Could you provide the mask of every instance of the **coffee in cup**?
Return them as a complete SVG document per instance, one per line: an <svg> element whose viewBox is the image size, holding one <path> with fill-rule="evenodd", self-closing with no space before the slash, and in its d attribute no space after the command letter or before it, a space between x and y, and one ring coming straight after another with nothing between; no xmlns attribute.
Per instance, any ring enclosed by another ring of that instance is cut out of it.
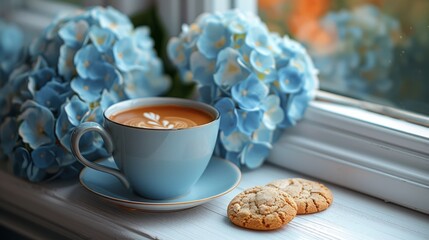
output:
<svg viewBox="0 0 429 240"><path fill-rule="evenodd" d="M180 129L194 127L200 125L206 124L213 121L214 117L208 113L195 108L176 105L155 105L151 106L146 106L133 108L107 116L112 121L134 127L157 129Z"/></svg>

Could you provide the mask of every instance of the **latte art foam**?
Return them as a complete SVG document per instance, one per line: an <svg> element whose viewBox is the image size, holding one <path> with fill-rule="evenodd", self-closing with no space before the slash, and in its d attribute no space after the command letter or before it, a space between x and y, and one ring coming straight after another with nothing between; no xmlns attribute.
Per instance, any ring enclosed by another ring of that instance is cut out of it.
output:
<svg viewBox="0 0 429 240"><path fill-rule="evenodd" d="M128 120L123 123L126 125L143 128L166 129L176 129L187 128L197 126L197 124L191 120L179 117L162 117L159 115L152 112L144 112L142 117L134 118Z"/></svg>
<svg viewBox="0 0 429 240"><path fill-rule="evenodd" d="M210 122L214 119L211 115L204 111L189 107L173 105L152 105L150 106L144 106L130 109L115 113L109 116L109 119L115 122L134 127L153 129L182 129L191 128L200 125L206 124Z"/></svg>

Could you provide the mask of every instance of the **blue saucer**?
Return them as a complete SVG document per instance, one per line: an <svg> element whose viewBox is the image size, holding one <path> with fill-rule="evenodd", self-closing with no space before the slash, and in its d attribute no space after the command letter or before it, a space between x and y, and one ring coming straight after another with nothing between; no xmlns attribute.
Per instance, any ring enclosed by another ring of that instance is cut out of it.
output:
<svg viewBox="0 0 429 240"><path fill-rule="evenodd" d="M180 210L193 207L207 202L223 195L229 192L239 185L241 177L241 173L237 166L227 160L216 157L213 157L202 176L194 186L189 193L177 198L165 200L152 200L141 197L126 190L117 178L109 174L86 167L80 172L80 182L85 188L106 200L126 207L148 211L171 211ZM111 167L116 168L116 165L111 157L97 163Z"/></svg>

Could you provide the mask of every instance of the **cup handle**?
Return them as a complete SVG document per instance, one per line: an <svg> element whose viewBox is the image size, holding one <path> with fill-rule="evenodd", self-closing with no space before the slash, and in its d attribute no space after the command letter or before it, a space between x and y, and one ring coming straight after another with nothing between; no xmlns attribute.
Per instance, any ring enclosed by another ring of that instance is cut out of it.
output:
<svg viewBox="0 0 429 240"><path fill-rule="evenodd" d="M85 122L76 127L72 134L71 139L71 150L73 155L84 165L99 171L105 172L114 176L118 178L123 185L127 188L127 190L131 191L130 183L125 177L119 170L101 165L90 161L85 158L81 153L79 147L79 143L82 136L87 132L94 131L100 134L104 141L107 150L110 155L113 151L113 143L111 138L108 132L99 124L95 122Z"/></svg>

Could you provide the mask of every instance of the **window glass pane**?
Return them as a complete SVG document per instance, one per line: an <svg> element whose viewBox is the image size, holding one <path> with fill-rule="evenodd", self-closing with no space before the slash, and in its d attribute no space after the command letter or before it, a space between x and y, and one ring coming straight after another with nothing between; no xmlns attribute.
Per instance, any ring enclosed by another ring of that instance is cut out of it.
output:
<svg viewBox="0 0 429 240"><path fill-rule="evenodd" d="M429 115L429 0L351 0L347 1L339 0L258 0L259 14L271 30L283 34L288 34L306 46L316 65L319 70L321 89L380 104L392 106L426 115Z"/></svg>

